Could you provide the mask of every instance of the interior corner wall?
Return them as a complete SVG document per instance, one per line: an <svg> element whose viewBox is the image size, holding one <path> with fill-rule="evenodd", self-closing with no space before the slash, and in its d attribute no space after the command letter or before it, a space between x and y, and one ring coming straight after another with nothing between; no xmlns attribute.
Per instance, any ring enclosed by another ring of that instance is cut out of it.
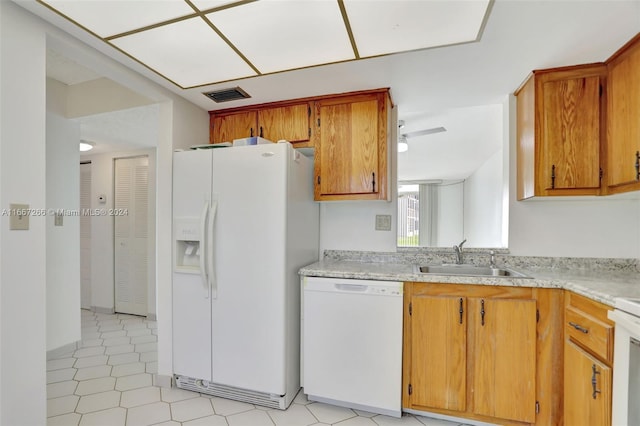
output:
<svg viewBox="0 0 640 426"><path fill-rule="evenodd" d="M46 203L47 213L45 217L46 225L46 299L47 352L81 340L80 299L80 275L79 172L79 155L78 144L80 137L79 125L48 111L46 122ZM55 226L55 217L52 210L61 214L62 226Z"/></svg>
<svg viewBox="0 0 640 426"><path fill-rule="evenodd" d="M45 216L29 216L29 230L9 230L9 217L3 214L0 218L0 343L3 352L0 361L0 425L46 425L46 270L46 235ZM35 209L45 208L46 197L45 170L46 96L46 37L40 21L10 1L0 1L0 140L0 209L7 209L11 203L24 203Z"/></svg>
<svg viewBox="0 0 640 426"><path fill-rule="evenodd" d="M503 150L499 149L465 181L464 190L464 225L465 233L464 237L468 239L467 243L468 247L502 247L502 243L503 185Z"/></svg>

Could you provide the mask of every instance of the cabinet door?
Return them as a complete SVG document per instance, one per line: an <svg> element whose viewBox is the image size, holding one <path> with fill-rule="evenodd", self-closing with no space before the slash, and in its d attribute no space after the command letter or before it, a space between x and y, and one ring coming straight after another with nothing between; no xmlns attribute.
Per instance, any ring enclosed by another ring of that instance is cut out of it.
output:
<svg viewBox="0 0 640 426"><path fill-rule="evenodd" d="M247 112L213 115L211 117L211 128L210 143L232 142L235 139L244 138L252 136L257 136L257 115L256 111L247 111Z"/></svg>
<svg viewBox="0 0 640 426"><path fill-rule="evenodd" d="M259 136L275 142L282 139L288 140L291 143L308 141L310 138L310 108L308 103L295 105L262 109L258 110Z"/></svg>
<svg viewBox="0 0 640 426"><path fill-rule="evenodd" d="M469 304L470 327L473 331L468 340L473 341L472 361L469 366L473 380L472 399L474 413L498 418L535 423L536 377L536 300L498 299L469 299Z"/></svg>
<svg viewBox="0 0 640 426"><path fill-rule="evenodd" d="M319 144L316 148L315 170L316 174L315 199L346 199L339 196L358 194L360 199L378 199L386 197L386 125L382 124L386 109L383 95L365 95L317 101L316 106L318 118Z"/></svg>
<svg viewBox="0 0 640 426"><path fill-rule="evenodd" d="M544 123L544 132L541 145L542 151L539 176L541 187L546 190L551 189L600 188L600 78L596 76L582 78L573 78L547 81L543 85L543 104L542 111Z"/></svg>
<svg viewBox="0 0 640 426"><path fill-rule="evenodd" d="M466 332L465 299L458 297L436 296L414 296L411 300L412 305L411 352L411 390L410 401L412 406L448 409L449 410L464 411L466 407Z"/></svg>
<svg viewBox="0 0 640 426"><path fill-rule="evenodd" d="M608 138L607 142L608 150L608 185L613 186L638 182L639 171L636 165L640 146L640 43L636 43L626 54L614 60L609 66L608 89L607 99L608 105Z"/></svg>
<svg viewBox="0 0 640 426"><path fill-rule="evenodd" d="M611 369L580 348L568 339L565 343L564 394L564 412L566 425L588 425L611 426L611 395L612 373Z"/></svg>

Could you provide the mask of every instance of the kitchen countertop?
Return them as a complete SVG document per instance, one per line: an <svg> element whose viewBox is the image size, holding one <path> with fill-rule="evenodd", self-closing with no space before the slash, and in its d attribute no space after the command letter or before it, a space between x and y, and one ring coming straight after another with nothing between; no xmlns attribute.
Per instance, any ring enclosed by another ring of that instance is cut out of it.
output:
<svg viewBox="0 0 640 426"><path fill-rule="evenodd" d="M546 288L557 288L569 290L612 307L614 307L616 297L629 297L640 298L640 272L636 269L589 269L551 268L537 267L533 268L509 267L532 278L462 276L415 273L413 263L371 262L359 260L337 260L325 257L325 259L302 268L298 273L302 276L308 276L376 280L425 282L463 284L488 285Z"/></svg>

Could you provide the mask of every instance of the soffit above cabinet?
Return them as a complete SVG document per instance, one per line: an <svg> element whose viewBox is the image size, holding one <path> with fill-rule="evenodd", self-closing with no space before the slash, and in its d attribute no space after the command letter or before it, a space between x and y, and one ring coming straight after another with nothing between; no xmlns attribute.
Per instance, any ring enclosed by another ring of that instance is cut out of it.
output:
<svg viewBox="0 0 640 426"><path fill-rule="evenodd" d="M251 0L235 1L213 0L37 0L42 4L150 69L179 87L184 89L243 78L409 51L477 41L490 10L491 0L436 0L432 1L352 0Z"/></svg>

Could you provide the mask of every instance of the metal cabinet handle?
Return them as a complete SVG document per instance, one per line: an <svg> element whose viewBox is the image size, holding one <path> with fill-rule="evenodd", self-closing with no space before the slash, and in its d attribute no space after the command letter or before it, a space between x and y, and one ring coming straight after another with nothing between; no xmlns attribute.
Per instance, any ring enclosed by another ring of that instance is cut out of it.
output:
<svg viewBox="0 0 640 426"><path fill-rule="evenodd" d="M462 324L463 322L463 312L464 314L463 305L463 298L460 298L459 301L459 323Z"/></svg>
<svg viewBox="0 0 640 426"><path fill-rule="evenodd" d="M555 180L556 176L555 174L556 166L554 165L552 165L551 172L551 189L554 189L555 187Z"/></svg>
<svg viewBox="0 0 640 426"><path fill-rule="evenodd" d="M571 322L569 322L569 325L575 328L575 329L584 333L587 334L589 333L589 331L588 329L583 327L578 324Z"/></svg>
<svg viewBox="0 0 640 426"><path fill-rule="evenodd" d="M598 393L601 393L601 391L597 389L597 380L596 376L597 374L601 374L597 369L596 365L594 363L592 366L592 373L591 382L593 390L592 396L594 400L595 399L596 399Z"/></svg>
<svg viewBox="0 0 640 426"><path fill-rule="evenodd" d="M636 154L636 160L635 164L636 174L636 180L640 180L640 151L637 151Z"/></svg>
<svg viewBox="0 0 640 426"><path fill-rule="evenodd" d="M484 305L485 303L483 298L481 301L481 312L480 310L481 318L481 325L483 326L485 325L485 321L484 316L485 318L485 312Z"/></svg>

